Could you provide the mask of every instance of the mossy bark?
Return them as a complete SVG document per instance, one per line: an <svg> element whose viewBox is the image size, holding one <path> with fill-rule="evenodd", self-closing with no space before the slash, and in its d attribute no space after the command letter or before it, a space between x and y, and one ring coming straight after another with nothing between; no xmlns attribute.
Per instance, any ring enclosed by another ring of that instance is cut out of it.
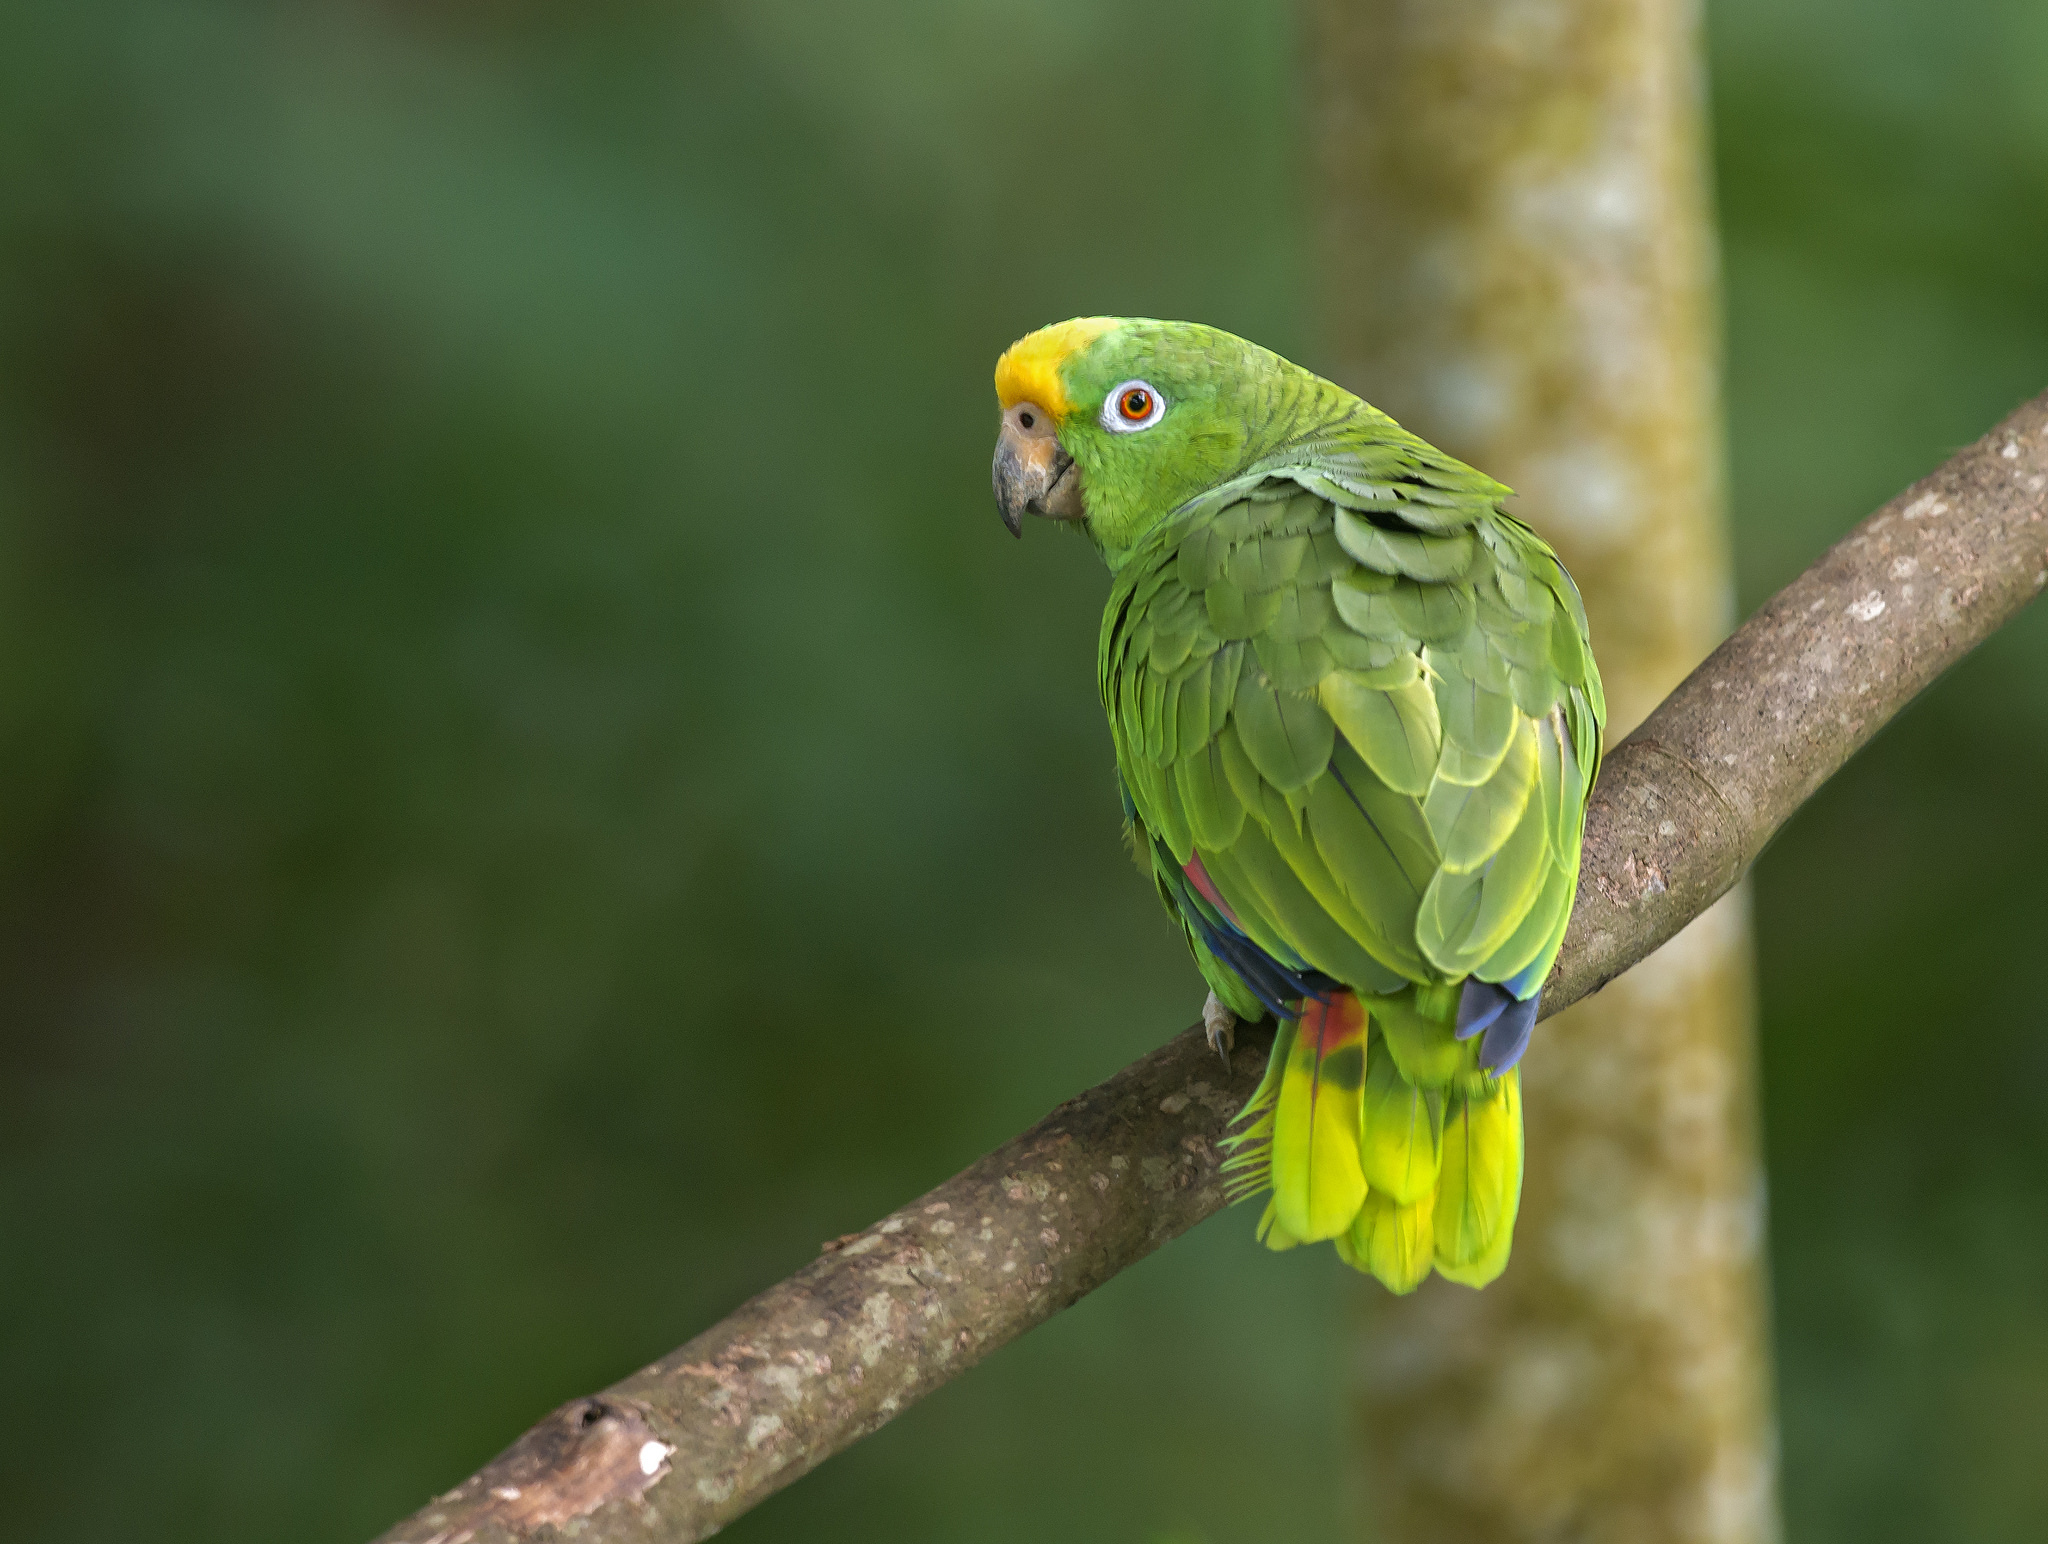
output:
<svg viewBox="0 0 2048 1544"><path fill-rule="evenodd" d="M1517 488L1516 511L1553 541L1582 588L1618 741L1712 648L1728 627L1730 586L1722 503L1714 249L1706 186L1696 7L1681 0L1317 0L1312 9L1324 370L1418 432ZM1738 892L1605 992L1545 1025L1526 1060L1527 1178L1514 1257L1506 1276L1481 1295L1435 1281L1411 1299L1368 1308L1355 1404L1371 1534L1395 1544L1448 1540L1762 1541L1776 1536L1747 914Z"/></svg>

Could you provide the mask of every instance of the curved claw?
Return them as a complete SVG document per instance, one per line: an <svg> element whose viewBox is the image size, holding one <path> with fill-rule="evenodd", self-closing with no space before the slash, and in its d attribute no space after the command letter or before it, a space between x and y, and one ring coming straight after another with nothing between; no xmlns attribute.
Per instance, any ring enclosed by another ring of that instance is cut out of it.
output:
<svg viewBox="0 0 2048 1544"><path fill-rule="evenodd" d="M1236 1015L1212 991L1208 996L1202 1011L1202 1020L1206 1039L1211 1049L1215 1051L1228 1069L1235 1039Z"/></svg>

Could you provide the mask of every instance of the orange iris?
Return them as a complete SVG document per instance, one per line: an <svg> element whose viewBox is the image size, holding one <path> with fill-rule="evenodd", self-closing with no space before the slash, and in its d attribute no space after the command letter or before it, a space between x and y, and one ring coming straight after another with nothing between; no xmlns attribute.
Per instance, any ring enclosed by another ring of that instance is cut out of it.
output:
<svg viewBox="0 0 2048 1544"><path fill-rule="evenodd" d="M1123 394L1119 402L1119 411L1126 420L1133 422L1141 421L1149 415L1152 409L1152 397L1148 391L1141 389L1130 389Z"/></svg>

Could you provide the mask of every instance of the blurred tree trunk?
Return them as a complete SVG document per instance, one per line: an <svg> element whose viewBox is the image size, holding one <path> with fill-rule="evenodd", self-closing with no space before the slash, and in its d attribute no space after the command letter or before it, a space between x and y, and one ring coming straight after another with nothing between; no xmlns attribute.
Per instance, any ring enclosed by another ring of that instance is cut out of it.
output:
<svg viewBox="0 0 2048 1544"><path fill-rule="evenodd" d="M1322 368L1417 431L1519 489L1518 512L1554 541L1584 592L1618 741L1726 632L1731 590L1722 511L1716 295L1696 6L1686 0L1312 0L1307 34L1315 70ZM1777 1536L1746 916L1739 891L1606 991L1542 1027L1525 1065L1528 1173L1515 1252L1506 1276L1479 1295L1435 1279L1412 1298L1373 1304L1361 1329L1355 1436L1371 1534L1389 1544L1546 1540L1754 1544Z"/></svg>

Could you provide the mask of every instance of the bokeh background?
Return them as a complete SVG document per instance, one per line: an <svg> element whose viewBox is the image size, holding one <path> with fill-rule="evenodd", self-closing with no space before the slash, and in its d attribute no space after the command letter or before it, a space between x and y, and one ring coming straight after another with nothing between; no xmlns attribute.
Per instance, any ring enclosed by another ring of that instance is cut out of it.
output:
<svg viewBox="0 0 2048 1544"><path fill-rule="evenodd" d="M41 0L0 7L0 1390L9 1538L361 1541L471 1469L545 1408L634 1368L1191 1020L1201 987L1122 849L1091 664L1103 579L1086 547L1041 528L1012 544L986 493L994 353L1029 326L1081 311L1199 316L1314 362L1297 36L1285 0L596 4ZM1755 882L1786 1506L1798 1542L2048 1537L2048 1008L2048 614L2031 613L1952 674L1822 794L1763 859ZM1733 507L1745 610L1869 509L2048 381L2048 9L2035 0L1718 0L1708 11L1727 278ZM732 1539L1273 1541L1335 1538L1346 1510L1340 1392L1348 1278L1325 1250L1268 1258L1239 1216L1200 1229L733 1527Z"/></svg>

